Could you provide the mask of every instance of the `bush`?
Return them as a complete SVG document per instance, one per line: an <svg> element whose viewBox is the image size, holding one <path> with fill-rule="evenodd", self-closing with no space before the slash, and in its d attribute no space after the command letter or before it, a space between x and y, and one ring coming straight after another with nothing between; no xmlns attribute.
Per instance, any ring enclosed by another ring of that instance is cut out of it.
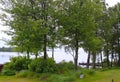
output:
<svg viewBox="0 0 120 82"><path fill-rule="evenodd" d="M32 72L43 73L53 73L57 72L57 66L55 62L52 58L47 58L49 59L45 60L43 58L39 58L37 59L33 59L31 63L29 65L29 70L34 71Z"/></svg>
<svg viewBox="0 0 120 82"><path fill-rule="evenodd" d="M80 75L83 74L85 79L86 75L87 76L95 75L95 71L92 69L87 69L83 68L85 69L81 69L75 73L75 77L78 78L80 78Z"/></svg>
<svg viewBox="0 0 120 82"><path fill-rule="evenodd" d="M52 75L48 78L47 78L45 82L64 82L63 77L59 75L54 74Z"/></svg>
<svg viewBox="0 0 120 82"><path fill-rule="evenodd" d="M74 70L74 65L72 61L68 62L61 62L56 65L58 66L60 73L62 73L67 72L71 70Z"/></svg>
<svg viewBox="0 0 120 82"><path fill-rule="evenodd" d="M26 69L28 69L28 64L30 63L30 59L26 59L26 57L19 56L17 57L12 57L10 60L10 62L4 65L3 69L7 69L6 70L8 69L18 71Z"/></svg>
<svg viewBox="0 0 120 82"><path fill-rule="evenodd" d="M15 75L15 71L8 69L3 69L2 71L2 75L10 76Z"/></svg>
<svg viewBox="0 0 120 82"><path fill-rule="evenodd" d="M93 70L88 70L87 73L89 75L94 75L95 73L95 71Z"/></svg>
<svg viewBox="0 0 120 82"><path fill-rule="evenodd" d="M28 70L23 70L19 72L16 74L16 77L24 77L22 78L29 77L37 77L39 76L35 73Z"/></svg>

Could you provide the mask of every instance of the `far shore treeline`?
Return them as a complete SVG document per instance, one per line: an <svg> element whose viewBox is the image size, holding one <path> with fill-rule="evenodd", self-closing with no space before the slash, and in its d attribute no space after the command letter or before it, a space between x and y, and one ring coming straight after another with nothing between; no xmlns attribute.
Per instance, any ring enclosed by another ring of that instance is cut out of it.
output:
<svg viewBox="0 0 120 82"><path fill-rule="evenodd" d="M15 48L13 47L0 47L0 52L15 52Z"/></svg>

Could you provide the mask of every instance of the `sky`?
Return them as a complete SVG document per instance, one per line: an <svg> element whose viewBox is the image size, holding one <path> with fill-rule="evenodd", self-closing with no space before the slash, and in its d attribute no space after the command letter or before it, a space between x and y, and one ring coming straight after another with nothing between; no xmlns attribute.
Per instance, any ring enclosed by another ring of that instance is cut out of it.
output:
<svg viewBox="0 0 120 82"><path fill-rule="evenodd" d="M0 20L0 47L7 46L6 43L1 40L2 39L6 39L4 38L9 39L10 39L10 37L6 35L3 31L8 30L9 30L9 28L5 26L2 26L1 22L2 23ZM106 0L106 4L107 2L109 7L110 5L110 7L113 6L119 2L120 2L120 0Z"/></svg>
<svg viewBox="0 0 120 82"><path fill-rule="evenodd" d="M119 2L120 2L120 0L106 0L106 4L107 2L109 6L113 6Z"/></svg>

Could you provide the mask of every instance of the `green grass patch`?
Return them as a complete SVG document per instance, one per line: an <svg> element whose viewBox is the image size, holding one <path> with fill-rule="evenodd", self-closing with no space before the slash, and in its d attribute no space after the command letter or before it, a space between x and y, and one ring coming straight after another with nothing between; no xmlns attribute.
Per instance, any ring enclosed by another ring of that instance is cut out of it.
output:
<svg viewBox="0 0 120 82"><path fill-rule="evenodd" d="M39 82L41 81L37 78L33 78L35 79L31 78L18 78L14 76L0 76L0 82Z"/></svg>
<svg viewBox="0 0 120 82"><path fill-rule="evenodd" d="M36 74L27 70L24 70L18 73L16 74L18 75L12 76L2 76L1 74L0 78L0 82L112 82L112 78L114 81L115 82L120 82L119 78L120 74L120 69L115 69L99 70L92 70L82 69L76 72L74 71L70 71L64 74L59 74L45 73L39 74L37 77ZM80 74L82 73L86 76L82 79L80 79Z"/></svg>
<svg viewBox="0 0 120 82"><path fill-rule="evenodd" d="M97 72L93 75L85 75L87 76L83 79L77 79L77 81L75 82L112 82L112 78L114 81L115 82L120 82L119 78L120 74L120 69L113 69L111 70L106 70L102 71L104 70L100 71L102 70L96 71Z"/></svg>

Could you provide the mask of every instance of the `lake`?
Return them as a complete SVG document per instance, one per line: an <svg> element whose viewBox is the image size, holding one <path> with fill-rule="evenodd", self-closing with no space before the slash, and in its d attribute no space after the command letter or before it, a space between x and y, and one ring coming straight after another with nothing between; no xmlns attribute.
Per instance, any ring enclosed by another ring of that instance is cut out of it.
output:
<svg viewBox="0 0 120 82"><path fill-rule="evenodd" d="M68 62L69 61L73 61L73 56L69 54L65 53L64 49L55 49L54 55L55 53L54 58L57 63L58 63L64 60ZM21 56L25 54L23 53L19 53L19 54L16 52L0 52L0 64L3 64L10 61L10 58L13 57L21 55ZM84 51L83 49L79 49L79 57L78 62L86 62L87 60L87 55ZM49 57L52 57L52 55L51 51L49 51L47 52ZM33 55L30 57L35 57Z"/></svg>

